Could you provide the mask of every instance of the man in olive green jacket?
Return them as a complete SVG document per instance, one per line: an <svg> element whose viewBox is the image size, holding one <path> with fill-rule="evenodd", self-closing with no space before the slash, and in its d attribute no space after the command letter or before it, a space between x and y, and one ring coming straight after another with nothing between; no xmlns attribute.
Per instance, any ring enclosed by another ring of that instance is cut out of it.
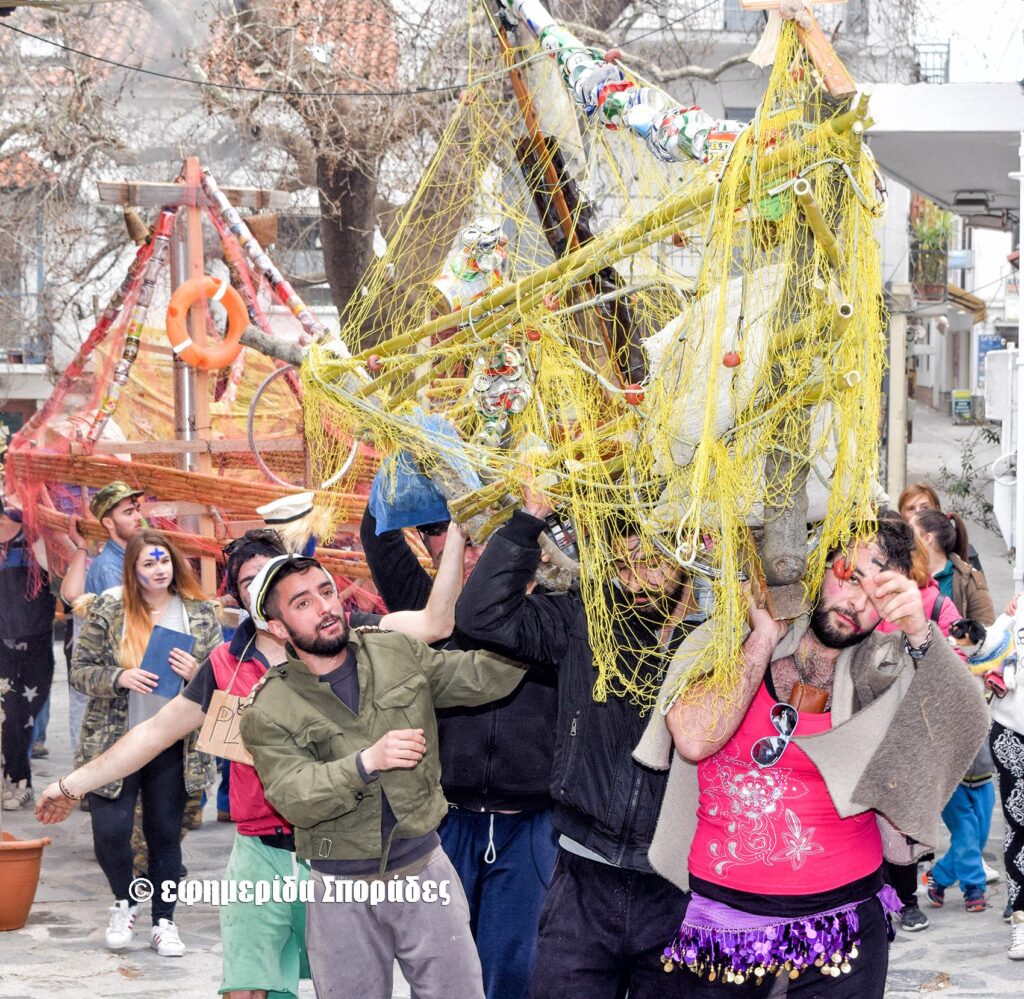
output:
<svg viewBox="0 0 1024 999"><path fill-rule="evenodd" d="M350 636L333 580L315 560L289 555L270 561L251 585L251 611L256 624L288 643L288 662L267 672L244 703L240 728L270 802L294 825L297 855L311 861L314 892L307 918L307 946L312 976L320 998L390 999L396 958L418 999L483 999L481 967L470 930L468 906L456 872L441 848L436 828L448 810L441 788L435 708L482 704L509 695L523 678L523 669L510 661L486 652L440 652L396 632L358 631Z"/></svg>

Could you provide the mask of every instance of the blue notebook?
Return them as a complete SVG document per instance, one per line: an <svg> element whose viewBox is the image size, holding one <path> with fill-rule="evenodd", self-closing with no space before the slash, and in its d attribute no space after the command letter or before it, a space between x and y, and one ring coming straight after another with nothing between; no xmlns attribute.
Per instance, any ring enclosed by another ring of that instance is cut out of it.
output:
<svg viewBox="0 0 1024 999"><path fill-rule="evenodd" d="M167 698L174 698L181 690L183 678L172 669L169 660L170 651L176 648L191 653L195 643L195 637L157 625L153 627L150 639L139 668L159 676L159 681L152 693Z"/></svg>

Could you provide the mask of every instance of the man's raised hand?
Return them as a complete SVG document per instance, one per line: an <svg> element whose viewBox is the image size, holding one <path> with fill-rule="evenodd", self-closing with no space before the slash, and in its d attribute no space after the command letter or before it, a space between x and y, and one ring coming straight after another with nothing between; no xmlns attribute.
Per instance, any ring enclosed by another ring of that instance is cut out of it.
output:
<svg viewBox="0 0 1024 999"><path fill-rule="evenodd" d="M364 769L370 773L395 769L408 769L416 766L426 751L426 744L423 729L390 730L370 747L361 752L361 758Z"/></svg>
<svg viewBox="0 0 1024 999"><path fill-rule="evenodd" d="M918 646L927 639L929 632L928 619L924 612L920 588L913 580L897 571L886 570L869 579L861 581L866 593L882 618L900 628L913 646Z"/></svg>

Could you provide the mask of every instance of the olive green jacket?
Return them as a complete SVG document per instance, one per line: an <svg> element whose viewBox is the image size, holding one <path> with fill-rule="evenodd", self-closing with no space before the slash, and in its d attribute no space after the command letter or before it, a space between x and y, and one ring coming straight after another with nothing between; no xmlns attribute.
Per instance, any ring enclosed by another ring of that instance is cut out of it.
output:
<svg viewBox="0 0 1024 999"><path fill-rule="evenodd" d="M70 685L91 697L83 719L75 760L76 768L103 753L128 731L128 691L118 686L116 681L122 670L117 657L124 626L124 607L119 586L93 597L89 605L87 616L74 650L69 676ZM214 601L182 600L189 633L196 639L192 655L201 664L223 640ZM184 741L183 767L186 790L192 795L212 783L216 776L213 758L195 749L199 733L193 732ZM117 780L97 789L95 793L107 799L120 796L123 781Z"/></svg>
<svg viewBox="0 0 1024 999"><path fill-rule="evenodd" d="M441 787L435 708L477 705L508 696L524 678L525 668L493 653L440 651L395 632L355 630L349 643L356 656L359 690L358 717L288 649L288 661L269 670L242 704L240 732L252 756L268 800L294 827L298 856L314 860L372 860L380 858L383 873L393 838L421 837L435 829L448 809ZM356 764L356 755L393 729L423 728L427 752L415 767L381 772L377 781L363 782ZM398 821L388 843L381 843L382 790Z"/></svg>

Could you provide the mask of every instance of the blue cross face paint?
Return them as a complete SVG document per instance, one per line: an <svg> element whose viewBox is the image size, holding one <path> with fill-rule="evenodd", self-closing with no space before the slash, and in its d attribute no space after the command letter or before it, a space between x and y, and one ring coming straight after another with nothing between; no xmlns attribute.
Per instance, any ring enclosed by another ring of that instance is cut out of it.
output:
<svg viewBox="0 0 1024 999"><path fill-rule="evenodd" d="M173 566L168 549L157 546L141 551L135 565L136 576L143 591L152 593L164 591L169 587L173 579Z"/></svg>

